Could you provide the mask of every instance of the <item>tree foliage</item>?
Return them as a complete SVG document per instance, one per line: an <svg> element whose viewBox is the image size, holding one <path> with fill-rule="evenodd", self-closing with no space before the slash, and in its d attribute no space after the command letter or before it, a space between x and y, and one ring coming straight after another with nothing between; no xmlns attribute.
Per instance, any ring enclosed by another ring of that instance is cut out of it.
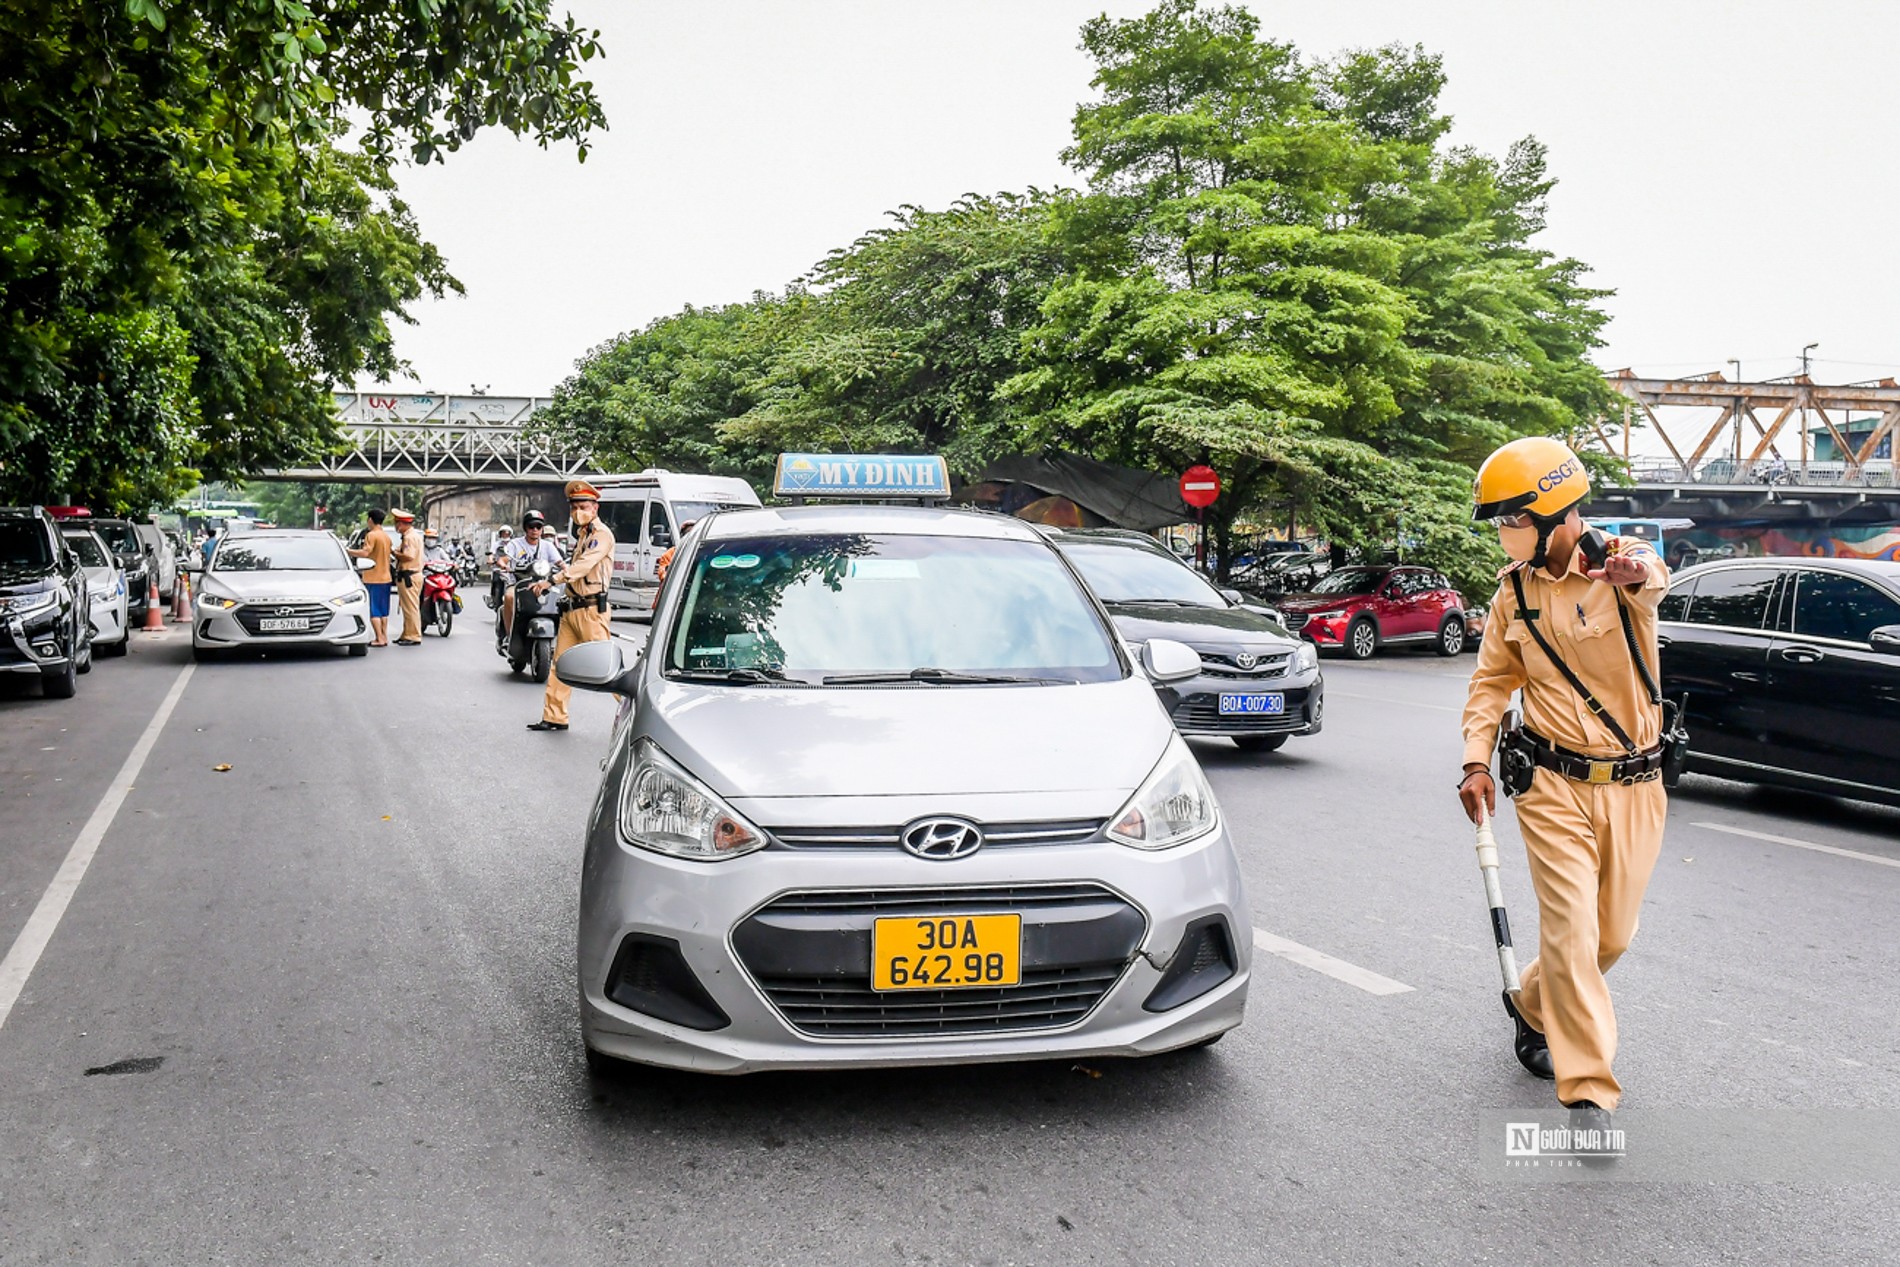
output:
<svg viewBox="0 0 1900 1267"><path fill-rule="evenodd" d="M1536 248L1552 183L1542 146L1527 137L1501 158L1450 145L1441 60L1417 47L1392 46L1317 60L1267 38L1246 9L1164 0L1142 18L1087 22L1081 44L1096 65L1093 99L1078 106L1065 159L1086 181L1082 190L966 199L942 212L906 206L886 226L835 253L786 293L711 313L693 309L597 349L556 396L560 423L607 453L655 461L662 454L759 477L777 447L929 449L968 476L998 453L1066 451L1168 473L1205 460L1221 471L1227 490L1209 518L1226 558L1237 518L1296 519L1347 546L1402 549L1483 593L1499 553L1468 521L1471 468L1512 435L1568 432L1603 408L1606 388L1588 358L1604 319L1581 264ZM717 394L694 394L690 426L679 428L678 392L717 364ZM680 364L666 349L690 344Z"/></svg>
<svg viewBox="0 0 1900 1267"><path fill-rule="evenodd" d="M580 139L603 120L579 65L599 51L594 35L550 17L547 0L194 0L11 0L0 15L0 497L74 497L116 508L144 508L203 473L230 477L329 440L328 384L360 373L396 370L389 327L415 299L459 289L395 192L391 165L400 154L424 162L455 149L483 126L503 126L546 143ZM343 147L349 124L360 124L356 152Z"/></svg>

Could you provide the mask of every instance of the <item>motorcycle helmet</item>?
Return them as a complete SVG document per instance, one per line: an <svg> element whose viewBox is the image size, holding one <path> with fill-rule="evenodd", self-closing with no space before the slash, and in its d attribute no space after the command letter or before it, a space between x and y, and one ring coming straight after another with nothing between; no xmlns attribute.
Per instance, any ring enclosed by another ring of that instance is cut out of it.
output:
<svg viewBox="0 0 1900 1267"><path fill-rule="evenodd" d="M1564 442L1548 437L1526 437L1509 442L1489 456L1479 470L1474 486L1474 519L1481 521L1526 513L1538 532L1531 566L1544 566L1549 538L1568 512L1586 499L1592 490L1588 472L1576 454Z"/></svg>
<svg viewBox="0 0 1900 1267"><path fill-rule="evenodd" d="M529 510L524 514L522 524L524 531L531 528L543 528L547 525L545 516L539 510Z"/></svg>

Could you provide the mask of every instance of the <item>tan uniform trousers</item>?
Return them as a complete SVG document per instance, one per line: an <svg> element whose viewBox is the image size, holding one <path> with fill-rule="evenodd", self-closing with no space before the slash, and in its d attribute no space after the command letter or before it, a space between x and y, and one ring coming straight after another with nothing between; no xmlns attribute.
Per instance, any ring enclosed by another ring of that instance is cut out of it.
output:
<svg viewBox="0 0 1900 1267"><path fill-rule="evenodd" d="M402 621L401 639L421 640L423 632L420 610L420 598L421 578L419 574L408 581L396 585Z"/></svg>
<svg viewBox="0 0 1900 1267"><path fill-rule="evenodd" d="M557 666L560 655L569 648L579 643L603 640L610 638L609 615L589 607L562 613L553 652ZM568 703L573 689L559 679L558 672L550 671L545 690L543 721L568 724Z"/></svg>
<svg viewBox="0 0 1900 1267"><path fill-rule="evenodd" d="M1659 854L1666 813L1666 793L1660 781L1603 785L1580 784L1540 767L1531 788L1515 801L1516 815L1526 846L1540 913L1539 955L1521 974L1523 990L1517 1006L1527 1023L1547 1036L1560 1102L1588 1100L1614 1111L1622 1090L1611 1069L1617 1043L1616 1020L1604 973L1621 957L1636 932L1640 903Z"/></svg>

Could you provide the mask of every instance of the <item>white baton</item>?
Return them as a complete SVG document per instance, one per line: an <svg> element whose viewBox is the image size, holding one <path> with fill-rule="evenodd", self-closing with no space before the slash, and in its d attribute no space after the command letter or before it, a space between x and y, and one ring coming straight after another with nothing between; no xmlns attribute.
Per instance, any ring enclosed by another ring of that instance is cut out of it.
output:
<svg viewBox="0 0 1900 1267"><path fill-rule="evenodd" d="M1489 817L1481 806L1476 831L1476 850L1486 893L1504 988L1514 997L1520 993L1521 987L1498 871L1498 850Z"/></svg>

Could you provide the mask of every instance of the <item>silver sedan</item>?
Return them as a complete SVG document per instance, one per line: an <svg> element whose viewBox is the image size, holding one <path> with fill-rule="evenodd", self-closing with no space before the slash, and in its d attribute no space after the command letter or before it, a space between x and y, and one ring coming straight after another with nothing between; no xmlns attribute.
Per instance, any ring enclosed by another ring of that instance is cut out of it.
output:
<svg viewBox="0 0 1900 1267"><path fill-rule="evenodd" d="M193 656L202 660L235 648L325 645L346 647L352 656L366 655L370 637L368 595L358 573L368 560L353 563L334 534L325 531L273 529L223 535L202 575L192 626Z"/></svg>
<svg viewBox="0 0 1900 1267"><path fill-rule="evenodd" d="M582 1035L595 1068L635 1061L713 1072L1149 1054L1210 1042L1242 1020L1249 977L1252 927L1236 855L1208 782L1157 700L1152 683L1195 676L1200 659L1182 645L1157 638L1135 660L1066 560L1032 528L1010 519L938 509L842 506L719 512L688 537L661 596L646 656L617 640L571 648L556 667L565 682L625 697L586 841L578 943Z"/></svg>

